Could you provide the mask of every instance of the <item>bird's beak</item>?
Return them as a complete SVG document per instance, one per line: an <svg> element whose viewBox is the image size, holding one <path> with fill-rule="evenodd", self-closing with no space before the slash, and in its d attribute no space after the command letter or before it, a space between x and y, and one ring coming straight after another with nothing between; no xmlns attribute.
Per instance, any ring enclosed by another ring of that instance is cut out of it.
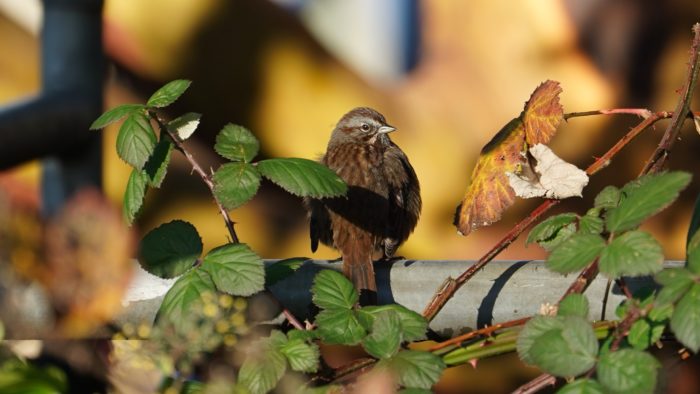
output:
<svg viewBox="0 0 700 394"><path fill-rule="evenodd" d="M386 134L394 131L397 129L394 127L389 125L385 125L380 127L377 132L379 134Z"/></svg>

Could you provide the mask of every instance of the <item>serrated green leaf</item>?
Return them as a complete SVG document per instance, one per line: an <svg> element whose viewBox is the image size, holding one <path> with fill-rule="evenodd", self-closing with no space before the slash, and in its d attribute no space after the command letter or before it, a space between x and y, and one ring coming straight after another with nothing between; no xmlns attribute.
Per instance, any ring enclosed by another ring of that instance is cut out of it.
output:
<svg viewBox="0 0 700 394"><path fill-rule="evenodd" d="M439 380L445 367L445 363L437 356L428 352L412 350L405 350L398 353L391 358L382 360L377 364L377 368L386 368L396 376L399 384L406 387L429 389Z"/></svg>
<svg viewBox="0 0 700 394"><path fill-rule="evenodd" d="M166 137L162 137L155 147L153 153L144 166L144 170L148 176L148 184L152 187L159 188L164 180L171 157L171 154L174 146L171 140Z"/></svg>
<svg viewBox="0 0 700 394"><path fill-rule="evenodd" d="M390 310L386 310L375 315L370 333L363 339L362 344L363 348L372 356L381 359L385 359L394 355L399 349L400 345L403 341L400 318L396 312Z"/></svg>
<svg viewBox="0 0 700 394"><path fill-rule="evenodd" d="M696 274L700 274L700 231L696 231L687 244L687 261L686 265L688 269L692 272Z"/></svg>
<svg viewBox="0 0 700 394"><path fill-rule="evenodd" d="M695 202L687 235L686 244L689 250L689 244L700 228L700 195L698 195Z"/></svg>
<svg viewBox="0 0 700 394"><path fill-rule="evenodd" d="M159 89L148 99L147 106L149 107L160 108L165 107L171 104L175 101L189 88L191 81L185 80L175 80L168 83Z"/></svg>
<svg viewBox="0 0 700 394"><path fill-rule="evenodd" d="M156 136L147 117L143 113L135 112L129 115L123 123L117 136L116 147L119 157L127 163L137 169L142 169L150 156L152 155L156 144Z"/></svg>
<svg viewBox="0 0 700 394"><path fill-rule="evenodd" d="M695 281L691 272L684 268L669 268L661 271L654 276L655 281L663 286L657 296L657 303L660 304L674 303L682 297L690 288Z"/></svg>
<svg viewBox="0 0 700 394"><path fill-rule="evenodd" d="M190 112L184 114L177 118L172 120L167 124L167 128L176 135L182 141L188 139L194 132L197 128L200 122L201 114Z"/></svg>
<svg viewBox="0 0 700 394"><path fill-rule="evenodd" d="M676 337L682 344L696 353L700 350L700 284L695 283L677 304L674 311L670 322L670 326Z"/></svg>
<svg viewBox="0 0 700 394"><path fill-rule="evenodd" d="M331 170L327 167L314 161L298 158L275 158L261 161L257 163L257 167L261 174L293 195L316 198L334 197L343 196L347 191L347 185Z"/></svg>
<svg viewBox="0 0 700 394"><path fill-rule="evenodd" d="M262 259L250 249L248 245L240 243L238 244L227 244L216 248L210 251L204 258L201 268L205 270L211 275L218 290L237 296L249 296L264 289L264 268Z"/></svg>
<svg viewBox="0 0 700 394"><path fill-rule="evenodd" d="M564 386L559 390L558 389L557 394L605 394L603 387L596 380L589 378L581 378L583 379L578 379Z"/></svg>
<svg viewBox="0 0 700 394"><path fill-rule="evenodd" d="M253 345L253 351L249 352L247 357L241 366L238 376L238 383L247 388L251 394L262 394L267 393L273 390L286 371L287 365L286 359L280 350L272 346L269 337Z"/></svg>
<svg viewBox="0 0 700 394"><path fill-rule="evenodd" d="M540 316L535 316L526 323L522 331L519 333L516 344L519 357L526 363L531 365L534 364L534 360L530 353L531 348L535 340L547 332L554 330L561 330L564 326L564 317Z"/></svg>
<svg viewBox="0 0 700 394"><path fill-rule="evenodd" d="M359 298L358 294L352 283L340 273L332 270L323 270L315 276L312 288L312 299L315 305L323 309L350 309L358 302Z"/></svg>
<svg viewBox="0 0 700 394"><path fill-rule="evenodd" d="M668 172L643 176L627 184L622 190L623 197L617 207L609 210L606 219L606 226L609 231L616 233L635 228L648 218L662 210L673 202L690 181L691 175L685 172Z"/></svg>
<svg viewBox="0 0 700 394"><path fill-rule="evenodd" d="M640 319L635 322L630 329L627 336L627 341L636 349L640 350L644 350L652 344L651 339L651 325L648 321L644 319Z"/></svg>
<svg viewBox="0 0 700 394"><path fill-rule="evenodd" d="M674 310L674 305L671 303L662 304L657 301L654 306L648 315L649 319L653 322L662 322L671 318Z"/></svg>
<svg viewBox="0 0 700 394"><path fill-rule="evenodd" d="M318 346L314 344L310 344L300 339L293 339L295 340L290 340L280 348L281 353L286 357L292 370L299 372L314 373L318 371L320 352Z"/></svg>
<svg viewBox="0 0 700 394"><path fill-rule="evenodd" d="M605 209L609 210L618 206L621 196L621 192L619 188L610 185L601 190L594 200L594 205L596 208Z"/></svg>
<svg viewBox="0 0 700 394"><path fill-rule="evenodd" d="M260 145L258 139L246 128L242 126L228 123L219 133L216 138L215 151L223 157L233 161L242 161L248 163L258 154Z"/></svg>
<svg viewBox="0 0 700 394"><path fill-rule="evenodd" d="M534 227L530 232L526 241L526 245L535 242L539 243L553 240L564 227L574 222L578 216L573 213L565 213L549 217Z"/></svg>
<svg viewBox="0 0 700 394"><path fill-rule="evenodd" d="M288 330L287 335L290 341L295 340L310 341L316 339L320 336L316 330L305 330L293 329L289 331Z"/></svg>
<svg viewBox="0 0 700 394"><path fill-rule="evenodd" d="M656 385L657 375L657 371L660 365L658 361L647 352L631 349L624 349L601 356L597 369L598 380L607 392L614 393L636 394L649 393L653 393Z"/></svg>
<svg viewBox="0 0 700 394"><path fill-rule="evenodd" d="M578 316L587 320L589 312L589 302L586 296L579 294L571 294L567 296L559 303L557 315L560 316Z"/></svg>
<svg viewBox="0 0 700 394"><path fill-rule="evenodd" d="M104 113L97 118L90 126L90 130L94 130L101 129L112 123L113 123L133 113L142 111L145 107L140 104L123 104L109 110Z"/></svg>
<svg viewBox="0 0 700 394"><path fill-rule="evenodd" d="M214 173L213 178L215 185L214 192L217 198L228 211L244 204L254 197L257 192L260 185L260 174L255 167L250 164L244 163L228 163L223 165Z"/></svg>
<svg viewBox="0 0 700 394"><path fill-rule="evenodd" d="M603 250L600 256L599 263L600 272L611 278L616 278L622 276L639 276L653 274L663 269L663 251L660 244L648 233L636 230L627 232L616 238Z"/></svg>
<svg viewBox="0 0 700 394"><path fill-rule="evenodd" d="M605 247L605 241L598 235L576 233L552 250L546 262L546 266L551 270L560 273L570 273L582 269L589 263L598 257Z"/></svg>
<svg viewBox="0 0 700 394"><path fill-rule="evenodd" d="M398 314L400 320L402 333L404 341L410 342L425 339L428 326L426 319L422 315L403 306L398 304L389 304L391 305L371 306L367 306L363 307L357 311L358 319L365 329L370 330L372 326L375 316L380 313L386 311L392 311Z"/></svg>
<svg viewBox="0 0 700 394"><path fill-rule="evenodd" d="M315 323L317 324L319 334L323 341L328 344L334 344L355 345L361 342L362 338L367 334L366 331L359 322L354 311L349 309L335 309L330 309L322 310L316 317Z"/></svg>
<svg viewBox="0 0 700 394"><path fill-rule="evenodd" d="M587 214L579 219L579 230L581 233L596 234L601 234L604 229L604 221L599 216L595 215L591 215Z"/></svg>
<svg viewBox="0 0 700 394"><path fill-rule="evenodd" d="M549 330L535 339L529 351L535 365L541 369L553 375L563 377L577 376L591 369L595 364L598 348L598 344L593 327L584 319L577 316L567 316L564 320L562 329Z"/></svg>
<svg viewBox="0 0 700 394"><path fill-rule="evenodd" d="M265 265L265 287L269 287L290 276L306 262L310 260L308 257L295 257L278 261L272 264Z"/></svg>
<svg viewBox="0 0 700 394"><path fill-rule="evenodd" d="M179 277L166 294L159 308L158 314L159 318L164 317L177 325L186 320L186 317L190 315L190 309L193 304L201 300L201 295L205 293L216 293L215 286L209 274L202 270L194 268Z"/></svg>
<svg viewBox="0 0 700 394"><path fill-rule="evenodd" d="M171 278L179 275L191 268L202 253L202 241L195 227L189 223L178 219L164 224L150 231L142 240L140 244L139 262L146 271L162 278Z"/></svg>
<svg viewBox="0 0 700 394"><path fill-rule="evenodd" d="M144 170L133 169L127 183L123 200L122 210L125 221L130 225L132 224L139 212L142 206L147 188L148 177Z"/></svg>

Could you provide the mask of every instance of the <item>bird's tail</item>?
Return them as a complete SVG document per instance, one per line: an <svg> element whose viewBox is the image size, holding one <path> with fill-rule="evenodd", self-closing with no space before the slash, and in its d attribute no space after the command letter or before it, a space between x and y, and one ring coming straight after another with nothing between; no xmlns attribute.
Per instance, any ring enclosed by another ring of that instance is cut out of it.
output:
<svg viewBox="0 0 700 394"><path fill-rule="evenodd" d="M377 288L371 250L366 250L360 247L353 247L343 254L343 274L350 279L360 294L360 305L376 305L377 301Z"/></svg>

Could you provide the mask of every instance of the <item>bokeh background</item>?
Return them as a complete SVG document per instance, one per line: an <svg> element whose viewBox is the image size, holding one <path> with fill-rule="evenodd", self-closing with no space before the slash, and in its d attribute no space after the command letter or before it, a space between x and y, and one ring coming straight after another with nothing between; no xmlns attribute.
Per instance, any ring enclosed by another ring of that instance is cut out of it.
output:
<svg viewBox="0 0 700 394"><path fill-rule="evenodd" d="M103 47L108 60L104 107L145 100L158 86L177 77L193 80L192 88L165 114L171 118L189 110L204 114L199 129L187 145L206 167L216 168L222 160L211 149L217 131L229 121L247 126L263 143L260 158L290 156L315 158L322 154L334 124L347 110L360 105L378 108L399 131L391 136L408 154L421 182L424 207L417 229L398 254L415 259L477 259L539 201L518 201L498 224L461 238L451 224L454 210L462 197L480 149L505 123L519 114L526 99L540 82L553 78L563 86L562 101L566 112L618 107L644 107L654 110L673 110L685 72L692 24L700 19L700 3L694 0L654 1L617 0L525 2L497 1L339 0L105 0ZM300 256L335 258L338 254L327 247L312 255L309 248L307 220L300 200L267 182L253 201L232 213L240 238L267 259ZM35 94L40 86L38 31L41 23L41 1L0 0L0 106ZM135 227L142 232L177 217L192 222L199 230L207 249L226 242L226 231L207 190L180 155L176 154L162 189L149 191L144 212ZM583 168L640 120L629 116L579 118L562 125L551 145L556 153ZM661 122L623 152L608 168L592 179L582 198L562 203L558 209L584 212L599 189L608 184L621 185L637 174L666 126ZM668 258L682 259L690 209L700 187L696 179L675 208L656 218L646 227L661 239ZM115 156L116 125L104 132L104 191L113 204L120 204L130 168ZM35 161L1 173L2 186L37 205L40 167ZM700 140L689 123L671 159L671 167L694 171L700 163ZM534 246L525 249L522 239L500 255L501 259L542 258L542 251Z"/></svg>

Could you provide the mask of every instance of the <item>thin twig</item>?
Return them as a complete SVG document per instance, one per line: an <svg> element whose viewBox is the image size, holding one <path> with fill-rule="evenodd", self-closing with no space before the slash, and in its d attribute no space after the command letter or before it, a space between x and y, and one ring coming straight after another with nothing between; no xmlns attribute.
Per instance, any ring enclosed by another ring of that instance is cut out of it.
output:
<svg viewBox="0 0 700 394"><path fill-rule="evenodd" d="M497 331L506 328L519 326L525 324L531 317L525 317L527 318L522 318L488 326L478 330L475 330L459 336L437 344L428 349L432 352L442 349L451 345L459 345L464 342L480 336L488 336Z"/></svg>
<svg viewBox="0 0 700 394"><path fill-rule="evenodd" d="M447 278L436 292L423 311L423 316L430 322L460 287L513 242L523 232L547 211L561 201L559 200L546 200L532 211L529 215L514 226L497 244L457 278ZM624 136L602 156L594 161L586 170L587 175L593 175L607 166L615 155L633 139L643 131L658 121L672 116L667 112L655 112L646 118Z"/></svg>
<svg viewBox="0 0 700 394"><path fill-rule="evenodd" d="M600 115L607 115L626 114L635 115L646 119L653 114L649 109L641 108L617 108L615 109L606 109L590 111L578 112L567 113L563 115L564 120L567 120L571 118L587 116Z"/></svg>
<svg viewBox="0 0 700 394"><path fill-rule="evenodd" d="M530 381L521 386L512 392L512 394L530 394L535 393L545 388L545 387L554 385L556 382L556 377L548 374L544 373Z"/></svg>

